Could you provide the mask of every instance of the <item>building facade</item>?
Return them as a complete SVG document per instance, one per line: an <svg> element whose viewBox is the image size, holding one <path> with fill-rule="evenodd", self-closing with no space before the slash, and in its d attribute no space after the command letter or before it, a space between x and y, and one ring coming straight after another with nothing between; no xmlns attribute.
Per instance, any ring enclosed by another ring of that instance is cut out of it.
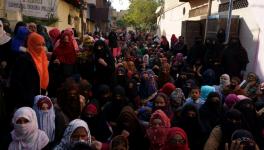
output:
<svg viewBox="0 0 264 150"><path fill-rule="evenodd" d="M220 28L226 29L229 1L227 0L212 0L211 11L208 21L208 27L205 33L205 24L208 12L208 0L165 0L164 10L161 14L157 19L158 28L157 35L164 35L169 39L173 33L177 36L181 35L185 36L186 43L190 46L193 44L195 36L209 37L213 37ZM230 36L238 36L243 46L247 51L250 62L247 66L247 72L257 72L263 81L264 79L264 70L260 67L264 65L264 61L260 60L260 53L264 49L259 49L260 33L260 27L257 22L252 12L253 8L249 4L248 0L234 0L233 4L232 17L232 22L230 31Z"/></svg>

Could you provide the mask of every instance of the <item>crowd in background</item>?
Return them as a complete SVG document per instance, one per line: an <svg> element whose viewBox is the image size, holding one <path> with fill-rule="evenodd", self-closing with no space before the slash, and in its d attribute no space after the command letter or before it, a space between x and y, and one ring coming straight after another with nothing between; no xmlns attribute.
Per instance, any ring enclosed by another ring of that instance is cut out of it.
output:
<svg viewBox="0 0 264 150"><path fill-rule="evenodd" d="M224 44L225 38L225 31L220 29L215 38L209 38L204 41L202 37L195 37L194 45L188 47L183 36L172 35L170 43L165 36L159 37L150 32L135 32L129 31L102 33L98 32L85 34L83 40L77 37L76 31L71 28L61 30L54 28L48 31L46 27L33 23L18 22L12 32L8 21L0 18L0 149L19 150L39 150L43 149L66 150L203 150L258 150L264 149L264 85L253 71L245 75L246 67L249 62L247 53L241 44L238 37L231 37L228 44Z"/></svg>

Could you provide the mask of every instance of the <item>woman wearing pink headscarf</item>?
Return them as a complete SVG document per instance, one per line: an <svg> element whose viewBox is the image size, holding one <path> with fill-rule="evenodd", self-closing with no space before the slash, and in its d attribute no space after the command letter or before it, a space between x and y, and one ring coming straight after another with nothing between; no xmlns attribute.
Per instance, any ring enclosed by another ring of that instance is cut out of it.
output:
<svg viewBox="0 0 264 150"><path fill-rule="evenodd" d="M178 40L175 34L172 34L171 39L171 50L178 42Z"/></svg>
<svg viewBox="0 0 264 150"><path fill-rule="evenodd" d="M11 133L13 141L10 144L8 149L11 150L25 150L23 149L32 150L40 150L44 148L49 142L49 139L45 132L39 129L38 130L38 126L36 114L34 110L29 107L20 107L15 113L13 117L12 122L14 125L14 129Z"/></svg>
<svg viewBox="0 0 264 150"><path fill-rule="evenodd" d="M167 141L166 139L166 144L163 150L190 150L188 142L188 140L186 132L182 129L177 127L173 127L168 130Z"/></svg>
<svg viewBox="0 0 264 150"><path fill-rule="evenodd" d="M165 143L167 135L167 130L171 127L170 120L165 113L161 110L156 110L151 116L150 122L150 126L147 130L147 136L150 142L151 146L150 145L150 150L158 150L162 149L165 145Z"/></svg>
<svg viewBox="0 0 264 150"><path fill-rule="evenodd" d="M74 36L74 30L73 32L72 28L68 28L64 30L64 31L63 30L61 34L63 34L63 32L67 31L67 32L71 32L71 37L70 37L72 40L75 51L79 51L79 47L77 42ZM60 44L60 40L57 40L55 44L54 49L56 49Z"/></svg>

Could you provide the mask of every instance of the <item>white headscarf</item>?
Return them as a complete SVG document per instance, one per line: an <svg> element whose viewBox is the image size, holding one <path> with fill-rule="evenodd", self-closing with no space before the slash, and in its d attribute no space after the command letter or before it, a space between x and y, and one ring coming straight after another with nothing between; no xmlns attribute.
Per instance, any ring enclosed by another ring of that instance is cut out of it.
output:
<svg viewBox="0 0 264 150"><path fill-rule="evenodd" d="M49 142L49 140L45 132L38 129L38 127L36 115L35 111L29 107L20 107L15 113L13 117L12 122L14 125L14 129L11 133L13 141L11 142L9 146L9 150L40 150L46 146ZM19 118L22 118L20 117L26 118L29 122L25 124L18 124L16 123Z"/></svg>
<svg viewBox="0 0 264 150"><path fill-rule="evenodd" d="M37 117L38 121L39 129L43 130L47 135L48 136L50 141L54 141L55 135L55 115L54 108L52 102L49 97L41 95L39 95L35 97L33 109L35 110ZM43 99L44 98L50 101L51 105L51 107L47 112L43 112L38 106L38 102Z"/></svg>
<svg viewBox="0 0 264 150"><path fill-rule="evenodd" d="M11 40L11 37L8 36L4 30L4 26L2 21L0 19L0 45L2 45L6 43Z"/></svg>
<svg viewBox="0 0 264 150"><path fill-rule="evenodd" d="M87 144L91 145L91 136L90 131L86 122L80 119L76 119L72 121L71 121L68 126L64 132L63 138L62 139L59 145L58 145L53 149L56 150L69 150L72 144L71 137L75 130L80 127L84 127L87 132L88 136L88 139Z"/></svg>
<svg viewBox="0 0 264 150"><path fill-rule="evenodd" d="M222 74L220 77L220 86L225 87L229 85L230 85L230 76L227 74Z"/></svg>

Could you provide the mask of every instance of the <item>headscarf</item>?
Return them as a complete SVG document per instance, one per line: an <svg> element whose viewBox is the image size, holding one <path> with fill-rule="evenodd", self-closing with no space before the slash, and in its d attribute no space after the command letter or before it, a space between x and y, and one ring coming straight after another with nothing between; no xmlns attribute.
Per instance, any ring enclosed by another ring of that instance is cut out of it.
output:
<svg viewBox="0 0 264 150"><path fill-rule="evenodd" d="M83 44L83 46L89 47L94 45L95 41L93 37L88 35L89 36L84 37Z"/></svg>
<svg viewBox="0 0 264 150"><path fill-rule="evenodd" d="M47 32L47 28L46 30L45 26L38 24L37 27L37 33L41 35L45 40L45 42L46 46L49 51L53 51L53 45L51 40Z"/></svg>
<svg viewBox="0 0 264 150"><path fill-rule="evenodd" d="M241 145L243 145L244 149L255 149L255 150L259 149L254 140L254 138L251 132L248 131L243 129L239 129L235 131L234 130L234 134L233 132L231 139L232 137L232 141L235 140L240 141Z"/></svg>
<svg viewBox="0 0 264 150"><path fill-rule="evenodd" d="M22 26L23 27L27 27L27 24L24 22L20 21L16 23L14 30L14 35L16 36L18 33L18 29Z"/></svg>
<svg viewBox="0 0 264 150"><path fill-rule="evenodd" d="M171 101L175 101L176 99L181 101L180 104L182 105L185 101L185 96L183 92L180 88L177 88L171 93L170 98Z"/></svg>
<svg viewBox="0 0 264 150"><path fill-rule="evenodd" d="M126 123L124 127L123 124L121 128L127 130L129 132L133 132L137 131L137 128L138 130L140 126L139 121L133 109L129 106L125 106L122 110L118 118L118 121L117 121L119 125Z"/></svg>
<svg viewBox="0 0 264 150"><path fill-rule="evenodd" d="M60 36L60 34L61 34L59 29L58 28L54 28L49 31L49 35L52 41L53 46L55 46L56 42L59 40ZM55 50L55 47L54 48Z"/></svg>
<svg viewBox="0 0 264 150"><path fill-rule="evenodd" d="M110 147L109 149L112 150L116 147L120 146L118 145L122 145L127 148L125 149L128 150L129 150L129 143L126 137L122 136L123 135L119 135L115 137L114 137L111 142Z"/></svg>
<svg viewBox="0 0 264 150"><path fill-rule="evenodd" d="M176 42L177 44L178 40L176 36L174 35L176 34L172 34L171 41L171 42L175 44Z"/></svg>
<svg viewBox="0 0 264 150"><path fill-rule="evenodd" d="M224 74L220 76L220 85L221 87L225 87L229 85L230 85L230 76L228 74Z"/></svg>
<svg viewBox="0 0 264 150"><path fill-rule="evenodd" d="M26 38L28 37L29 33L29 31L27 27L26 26L22 26L17 29L17 34L15 35L14 36L12 40L12 49L14 52L18 52L20 51L20 47L25 45L26 43Z"/></svg>
<svg viewBox="0 0 264 150"><path fill-rule="evenodd" d="M236 94L231 94L227 95L227 97L225 99L225 103L229 109L230 108L233 107L239 100L239 99Z"/></svg>
<svg viewBox="0 0 264 150"><path fill-rule="evenodd" d="M149 63L149 55L147 54L146 53L143 57L143 61L148 67Z"/></svg>
<svg viewBox="0 0 264 150"><path fill-rule="evenodd" d="M166 143L164 149L165 150L187 150L191 149L189 147L187 135L183 129L177 127L173 127L168 130L168 133ZM182 140L179 144L177 140L177 143L175 143L176 141L175 142L175 137L176 135L180 135L182 138Z"/></svg>
<svg viewBox="0 0 264 150"><path fill-rule="evenodd" d="M57 47L55 46L56 47L54 51L55 56L59 59L60 63L67 64L74 64L76 60L76 54L73 43L72 32L65 30L62 34L61 36L60 43ZM69 39L69 42L64 42L64 39L67 35Z"/></svg>
<svg viewBox="0 0 264 150"><path fill-rule="evenodd" d="M43 130L48 136L50 141L53 141L55 137L55 114L52 102L49 97L41 95L39 95L35 97L33 109L35 110L37 117L38 121L39 129ZM49 108L50 109L46 112L43 112L41 109L41 107L43 103L44 103L48 104Z"/></svg>
<svg viewBox="0 0 264 150"><path fill-rule="evenodd" d="M150 127L147 130L147 135L151 144L151 149L161 149L164 145L166 140L167 134L168 127L169 129L171 125L170 122L170 120L162 110L157 110L151 115L150 124L149 123ZM161 121L161 126L159 127L155 127L154 124L154 120L156 119L160 119Z"/></svg>
<svg viewBox="0 0 264 150"><path fill-rule="evenodd" d="M73 34L71 34L72 36L71 37L73 40L73 45L75 50L79 50L79 47L77 41L76 41L74 36L74 32L72 28L66 28L65 31L69 31Z"/></svg>
<svg viewBox="0 0 264 150"><path fill-rule="evenodd" d="M34 61L36 67L38 72L40 81L40 85L41 89L47 89L49 82L49 81L48 62L47 57L45 50L46 49L42 46L41 48L38 48L38 45L41 44L45 44L44 38L40 35L34 32L29 35L27 43L28 48L28 52L31 56Z"/></svg>
<svg viewBox="0 0 264 150"><path fill-rule="evenodd" d="M212 92L215 92L215 88L212 86L204 85L206 86L202 86L201 89L201 98L204 100L206 100L208 95Z"/></svg>
<svg viewBox="0 0 264 150"><path fill-rule="evenodd" d="M28 107L20 107L15 113L13 117L12 122L14 125L14 129L11 133L12 139L14 140L10 143L9 148L9 150L18 150L25 149L36 150L40 150L46 146L49 142L49 139L45 133L45 132L38 129L38 126L36 114L34 110ZM16 123L18 119L22 118L22 117L28 120L29 122L25 124L18 124Z"/></svg>
<svg viewBox="0 0 264 150"><path fill-rule="evenodd" d="M7 35L7 34L4 29L4 25L1 19L0 21L0 45L2 45L6 43L11 40L11 37Z"/></svg>
<svg viewBox="0 0 264 150"><path fill-rule="evenodd" d="M90 146L91 142L91 136L90 131L88 127L87 123L80 119L76 119L72 121L71 121L68 126L64 132L63 138L61 140L60 144L55 147L54 150L70 150L72 144L71 137L74 132L77 128L81 127L85 128L86 131L88 135L88 141L86 141Z"/></svg>
<svg viewBox="0 0 264 150"><path fill-rule="evenodd" d="M162 122L162 127L169 128L170 128L171 125L170 120L166 114L161 110L157 110L151 115L150 122L150 128L153 127L153 121L156 119L160 119Z"/></svg>
<svg viewBox="0 0 264 150"><path fill-rule="evenodd" d="M147 70L149 71L142 71L141 74L141 80L140 89L139 93L141 98L144 99L148 98L150 96L156 92L157 92L157 84L154 78L155 74L152 70ZM147 74L147 79L143 78L144 73L145 74Z"/></svg>
<svg viewBox="0 0 264 150"><path fill-rule="evenodd" d="M177 53L175 57L175 59L173 65L181 65L184 61L184 55L181 53Z"/></svg>
<svg viewBox="0 0 264 150"><path fill-rule="evenodd" d="M246 129L247 129L252 132L254 133L257 132L256 129L256 127L258 123L257 115L256 111L256 107L255 102L250 99L245 99L243 100L242 100L238 102L234 105L234 108L238 109L242 114L243 118L243 125L245 125Z"/></svg>
<svg viewBox="0 0 264 150"><path fill-rule="evenodd" d="M160 90L160 92L162 92L166 94L168 96L170 96L172 92L176 89L175 85L173 83L167 82L167 84L166 82Z"/></svg>
<svg viewBox="0 0 264 150"><path fill-rule="evenodd" d="M202 76L203 76L203 81L202 85L213 85L215 81L216 77L215 71L212 69L208 69L205 71L204 72Z"/></svg>

